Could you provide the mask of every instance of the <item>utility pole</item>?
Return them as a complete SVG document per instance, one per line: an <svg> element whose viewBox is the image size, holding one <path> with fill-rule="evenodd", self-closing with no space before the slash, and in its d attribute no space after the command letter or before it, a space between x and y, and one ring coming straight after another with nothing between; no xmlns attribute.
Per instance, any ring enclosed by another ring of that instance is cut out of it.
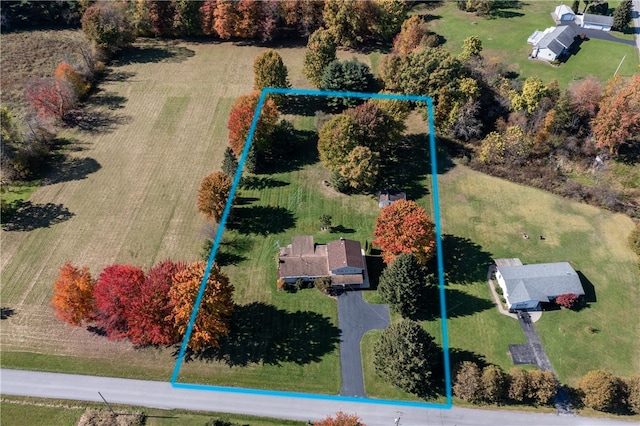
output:
<svg viewBox="0 0 640 426"><path fill-rule="evenodd" d="M101 397L109 409L112 413L113 414L117 416L117 415L114 411L110 405L99 391L98 392L98 393Z"/></svg>

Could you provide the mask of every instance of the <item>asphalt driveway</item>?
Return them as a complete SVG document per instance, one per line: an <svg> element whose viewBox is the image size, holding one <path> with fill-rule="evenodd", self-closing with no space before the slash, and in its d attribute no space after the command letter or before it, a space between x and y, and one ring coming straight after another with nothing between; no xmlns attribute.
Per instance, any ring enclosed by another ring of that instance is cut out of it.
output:
<svg viewBox="0 0 640 426"><path fill-rule="evenodd" d="M367 331L386 328L390 323L390 318L388 306L384 305L369 304L363 300L361 291L347 291L338 296L338 309L339 327L341 331L340 356L342 384L340 392L340 396L366 397L364 389L360 344L362 337Z"/></svg>

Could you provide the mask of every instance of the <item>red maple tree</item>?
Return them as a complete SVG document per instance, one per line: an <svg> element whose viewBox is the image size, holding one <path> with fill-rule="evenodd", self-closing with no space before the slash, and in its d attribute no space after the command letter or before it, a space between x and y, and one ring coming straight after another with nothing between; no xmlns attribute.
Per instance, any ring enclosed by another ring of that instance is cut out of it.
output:
<svg viewBox="0 0 640 426"><path fill-rule="evenodd" d="M182 262L174 262L168 259L149 269L139 289L139 294L131 300L131 307L128 320L127 337L136 345L169 345L179 342L179 337L175 330L172 315L174 304L170 294L174 276L185 268L186 264Z"/></svg>
<svg viewBox="0 0 640 426"><path fill-rule="evenodd" d="M109 339L120 339L127 336L129 325L129 321L132 316L132 308L134 299L139 296L145 278L143 272L140 268L128 265L121 265L117 264L105 268L99 277L95 287L94 294L96 305L96 324L103 329Z"/></svg>
<svg viewBox="0 0 640 426"><path fill-rule="evenodd" d="M250 94L238 97L232 106L228 122L229 136L229 145L237 157L241 155L253 118L260 94L260 91L255 91ZM265 149L269 141L269 137L273 131L277 122L278 116L278 110L273 100L268 99L264 102L254 135L254 139L253 143L259 151Z"/></svg>
<svg viewBox="0 0 640 426"><path fill-rule="evenodd" d="M93 320L93 316L95 309L95 303L93 295L94 285L94 281L89 271L88 267L84 266L81 270L68 262L60 268L58 277L54 285L54 294L52 300L52 304L56 317L70 325L79 326L84 322L89 322Z"/></svg>
<svg viewBox="0 0 640 426"><path fill-rule="evenodd" d="M335 417L329 416L317 422L312 423L317 426L366 426L356 414L349 414L339 411Z"/></svg>
<svg viewBox="0 0 640 426"><path fill-rule="evenodd" d="M570 309L574 308L577 304L578 300L578 296L575 294L570 293L566 294L564 294L557 296L555 300L556 304L565 308Z"/></svg>
<svg viewBox="0 0 640 426"><path fill-rule="evenodd" d="M77 96L71 84L66 80L47 78L38 78L31 81L25 88L24 95L25 99L32 109L39 117L60 119L70 112L77 102Z"/></svg>
<svg viewBox="0 0 640 426"><path fill-rule="evenodd" d="M424 264L433 257L436 245L435 236L435 226L423 208L414 201L399 200L383 208L376 221L375 238L372 243L381 248L384 262L389 264L400 253L413 253L420 263Z"/></svg>

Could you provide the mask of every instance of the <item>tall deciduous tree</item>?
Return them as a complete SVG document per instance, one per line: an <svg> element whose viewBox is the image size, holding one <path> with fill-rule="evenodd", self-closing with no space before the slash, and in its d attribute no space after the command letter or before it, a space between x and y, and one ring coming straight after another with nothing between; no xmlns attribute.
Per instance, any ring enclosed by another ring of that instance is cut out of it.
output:
<svg viewBox="0 0 640 426"><path fill-rule="evenodd" d="M460 58L465 61L470 59L476 57L476 58L481 56L482 48L482 42L478 36L471 36L464 39L462 51Z"/></svg>
<svg viewBox="0 0 640 426"><path fill-rule="evenodd" d="M432 274L428 274L424 266L419 263L413 254L408 254L404 253L397 256L383 272L379 280L378 291L383 301L389 304L391 309L406 318L414 318L427 304L429 297L433 295L432 291L436 286L435 278Z"/></svg>
<svg viewBox="0 0 640 426"><path fill-rule="evenodd" d="M599 110L596 116L592 121L592 130L598 147L607 149L612 153L617 153L622 145L633 140L636 145L640 143L640 74L636 73L630 78L616 77L609 82L599 105Z"/></svg>
<svg viewBox="0 0 640 426"><path fill-rule="evenodd" d="M374 22L375 9L372 3L368 1L361 2L348 0L325 0L323 15L325 26L333 35L338 45L346 47L354 47L362 42L369 34L368 24Z"/></svg>
<svg viewBox="0 0 640 426"><path fill-rule="evenodd" d="M201 2L186 0L174 0L174 12L172 20L173 33L178 36L187 37L197 36L202 34L202 26L203 18L201 14L203 4Z"/></svg>
<svg viewBox="0 0 640 426"><path fill-rule="evenodd" d="M358 139L359 129L358 123L350 116L342 114L333 118L324 124L319 133L318 146L319 155L321 160L326 167L333 171L339 170L339 169L349 154L359 143Z"/></svg>
<svg viewBox="0 0 640 426"><path fill-rule="evenodd" d="M198 210L205 214L207 220L213 220L218 223L222 216L223 211L230 193L232 182L231 178L223 172L218 171L206 176L202 181L199 190L197 204Z"/></svg>
<svg viewBox="0 0 640 426"><path fill-rule="evenodd" d="M530 386L530 392L529 397L539 404L543 405L548 404L557 392L557 381L552 372L536 370L529 372Z"/></svg>
<svg viewBox="0 0 640 426"><path fill-rule="evenodd" d="M188 344L189 349L196 352L207 347L218 347L220 339L229 333L229 324L233 310L233 288L227 276L221 272L217 264L213 264L207 281L206 286ZM174 324L179 335L185 335L205 271L206 264L201 261L190 264L175 275L170 293L174 305L173 314Z"/></svg>
<svg viewBox="0 0 640 426"><path fill-rule="evenodd" d="M89 89L90 86L78 71L68 63L63 61L57 65L54 75L54 79L58 81L67 82L72 88L76 96L79 98L85 95Z"/></svg>
<svg viewBox="0 0 640 426"><path fill-rule="evenodd" d="M237 7L239 2L231 0L218 0L216 6L214 13L214 29L220 38L225 39L230 39L236 35L236 29L239 19Z"/></svg>
<svg viewBox="0 0 640 426"><path fill-rule="evenodd" d="M505 372L500 367L493 365L491 365L484 368L482 372L481 380L483 392L483 397L485 401L496 404L501 402L506 398L508 390L507 386L508 384L508 378Z"/></svg>
<svg viewBox="0 0 640 426"><path fill-rule="evenodd" d="M99 327L103 328L108 338L112 340L126 337L129 327L129 323L134 299L139 296L141 287L144 282L144 274L141 269L133 266L116 264L105 268L100 275L96 283L94 293L96 305L96 322Z"/></svg>
<svg viewBox="0 0 640 426"><path fill-rule="evenodd" d="M523 402L527 399L530 394L530 378L528 373L526 370L519 368L514 368L509 371L509 382L508 397L512 400L518 402Z"/></svg>
<svg viewBox="0 0 640 426"><path fill-rule="evenodd" d="M435 394L433 379L433 370L438 366L441 349L435 343L433 337L426 332L418 322L403 319L401 322L393 324L383 331L379 339L374 345L374 364L377 372L387 381L397 386L407 392L415 394L421 397L426 397Z"/></svg>
<svg viewBox="0 0 640 426"><path fill-rule="evenodd" d="M424 46L428 32L426 24L423 19L416 15L413 15L402 23L400 32L398 33L393 42L393 53L403 55L411 53L419 48Z"/></svg>
<svg viewBox="0 0 640 426"><path fill-rule="evenodd" d="M146 0L148 5L148 14L151 26L151 30L156 37L172 36L173 28L173 23L175 12L175 2L171 1L155 0Z"/></svg>
<svg viewBox="0 0 640 426"><path fill-rule="evenodd" d="M73 88L69 82L65 80L46 78L38 78L29 82L25 88L24 95L25 99L36 115L42 118L57 119L61 119L69 113L77 104L77 96Z"/></svg>
<svg viewBox="0 0 640 426"><path fill-rule="evenodd" d="M374 0L375 14L376 14L372 30L375 36L384 41L390 41L400 30L407 13L408 5L404 0Z"/></svg>
<svg viewBox="0 0 640 426"><path fill-rule="evenodd" d="M482 372L476 363L468 361L464 361L459 367L455 377L452 389L455 395L459 398L473 403L477 403L483 399L483 393Z"/></svg>
<svg viewBox="0 0 640 426"><path fill-rule="evenodd" d="M288 79L288 72L287 68L284 64L282 58L276 50L268 49L256 58L254 62L254 89L260 90L266 87L285 88L291 87Z"/></svg>
<svg viewBox="0 0 640 426"><path fill-rule="evenodd" d="M204 35L216 35L215 24L215 13L217 6L218 0L206 0L201 3L200 9L201 23L201 30Z"/></svg>
<svg viewBox="0 0 640 426"><path fill-rule="evenodd" d="M378 180L379 168L380 161L378 153L365 146L356 146L348 155L345 162L341 167L339 172L349 183L351 187L358 191L370 191L374 189Z"/></svg>
<svg viewBox="0 0 640 426"><path fill-rule="evenodd" d="M435 237L435 226L423 208L414 201L399 200L390 205L383 208L376 221L373 244L381 248L383 259L386 263L392 262L396 256L402 253L413 253L420 264L424 264L434 256L436 244Z"/></svg>
<svg viewBox="0 0 640 426"><path fill-rule="evenodd" d="M640 373L636 373L636 374L624 379L626 391L625 390L626 403L627 407L631 412L636 414L640 414Z"/></svg>
<svg viewBox="0 0 640 426"><path fill-rule="evenodd" d="M620 392L618 379L610 373L602 370L594 370L589 372L579 380L577 386L583 394L582 402L588 407L600 411L611 411L620 398Z"/></svg>
<svg viewBox="0 0 640 426"><path fill-rule="evenodd" d="M525 134L520 126L510 126L502 133L496 132L492 132L485 137L480 147L479 158L480 161L487 164L522 164L529 155L532 143L532 139Z"/></svg>
<svg viewBox="0 0 640 426"><path fill-rule="evenodd" d="M98 48L107 53L113 53L130 44L134 39L133 29L126 16L125 4L113 2L99 2L87 8L84 13L81 20L83 32Z"/></svg>
<svg viewBox="0 0 640 426"><path fill-rule="evenodd" d="M540 79L536 77L530 77L526 79L521 92L512 91L510 95L511 102L511 106L514 111L525 111L530 114L531 114L539 107L541 99L548 95L548 89Z"/></svg>
<svg viewBox="0 0 640 426"><path fill-rule="evenodd" d="M181 262L176 263L166 259L150 269L147 273L144 281L140 287L138 295L132 299L130 315L128 322L127 337L136 345L169 345L177 343L179 339L174 327L172 316L174 303L170 295L174 276L187 266Z"/></svg>
<svg viewBox="0 0 640 426"><path fill-rule="evenodd" d="M354 414L348 414L341 411L337 412L335 417L330 415L323 419L319 421L313 423L314 426L366 426L362 421L358 415Z"/></svg>
<svg viewBox="0 0 640 426"><path fill-rule="evenodd" d="M309 38L303 60L303 74L315 87L320 87L325 68L331 63L337 59L336 55L337 45L331 32L324 29L317 29Z"/></svg>
<svg viewBox="0 0 640 426"><path fill-rule="evenodd" d="M95 313L95 303L93 292L95 283L89 271L88 267L84 266L81 270L68 262L60 268L57 280L54 284L54 294L52 300L52 304L57 318L71 325L79 326L84 323L92 321Z"/></svg>
<svg viewBox="0 0 640 426"><path fill-rule="evenodd" d="M229 145L237 157L239 157L243 149L251 124L253 118L260 94L256 91L250 94L238 97L231 108L228 125L229 133ZM274 130L277 123L279 112L273 100L267 99L263 105L255 132L253 136L253 144L259 153L268 148L271 134Z"/></svg>

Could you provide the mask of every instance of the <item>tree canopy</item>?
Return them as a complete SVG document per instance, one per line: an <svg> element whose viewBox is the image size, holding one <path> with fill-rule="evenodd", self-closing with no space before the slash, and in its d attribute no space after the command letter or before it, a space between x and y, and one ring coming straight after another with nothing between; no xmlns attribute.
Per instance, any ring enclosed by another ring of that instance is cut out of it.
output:
<svg viewBox="0 0 640 426"><path fill-rule="evenodd" d="M337 59L336 55L337 45L332 33L325 29L317 29L309 38L303 60L303 74L315 87L320 87L325 68L331 63Z"/></svg>
<svg viewBox="0 0 640 426"><path fill-rule="evenodd" d="M401 322L392 324L384 330L374 347L374 364L377 372L387 381L397 386L407 392L415 394L421 397L426 397L435 394L433 372L439 364L439 360L442 350L434 343L434 339L416 321L402 320Z"/></svg>
<svg viewBox="0 0 640 426"><path fill-rule="evenodd" d="M380 278L378 287L378 291L383 301L388 304L391 309L406 318L414 318L418 313L424 309L429 298L435 294L431 291L437 286L436 280L433 274L428 274L427 270L419 263L414 255L409 253L404 253L397 256L384 270Z"/></svg>
<svg viewBox="0 0 640 426"><path fill-rule="evenodd" d="M423 208L414 201L399 200L390 205L384 207L376 220L373 245L381 247L383 259L386 263L392 262L396 256L402 253L410 253L414 255L420 264L424 264L434 256L436 244L435 237L435 226Z"/></svg>
<svg viewBox="0 0 640 426"><path fill-rule="evenodd" d="M93 294L95 282L91 276L88 267L85 266L80 269L67 262L60 269L58 277L54 285L54 294L52 300L52 305L57 318L71 325L78 326L93 320L95 309L95 300Z"/></svg>
<svg viewBox="0 0 640 426"><path fill-rule="evenodd" d="M324 90L331 91L365 92L370 91L373 83L373 76L368 66L354 58L354 59L343 61L336 60L330 63L324 70L320 84L320 88ZM336 107L352 107L360 103L357 99L342 97L332 97L327 99L327 103L331 106Z"/></svg>
<svg viewBox="0 0 640 426"><path fill-rule="evenodd" d="M272 49L268 49L257 57L254 62L254 88L259 90L266 87L287 88L291 86L288 80L288 71L281 57L278 52Z"/></svg>
<svg viewBox="0 0 640 426"><path fill-rule="evenodd" d="M213 220L218 223L221 218L231 190L232 180L226 173L218 171L207 176L202 180L198 194L198 198L197 202L198 210L205 214L207 220Z"/></svg>

